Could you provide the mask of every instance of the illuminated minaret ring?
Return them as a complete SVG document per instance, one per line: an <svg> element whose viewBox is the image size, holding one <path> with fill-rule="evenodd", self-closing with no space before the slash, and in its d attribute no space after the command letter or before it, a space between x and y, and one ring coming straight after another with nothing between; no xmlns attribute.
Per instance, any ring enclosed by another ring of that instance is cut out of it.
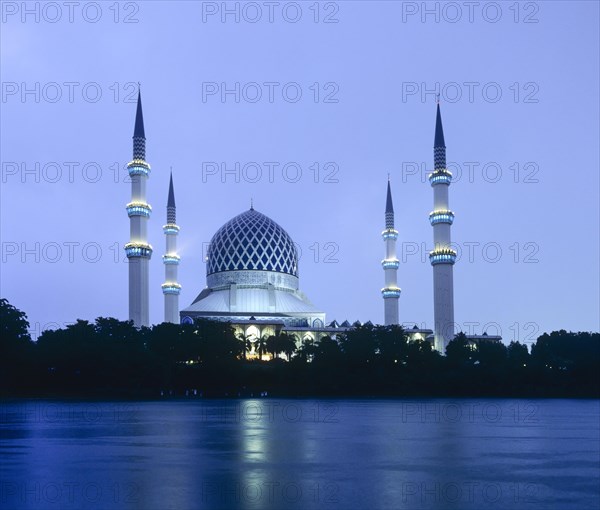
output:
<svg viewBox="0 0 600 510"><path fill-rule="evenodd" d="M167 206L167 223L162 227L166 238L166 252L162 259L165 266L165 283L161 285L164 296L164 322L179 324L179 295L182 288L177 281L178 277L178 267L180 258L177 252L177 237L180 229L176 222L176 209L172 174L171 172L169 187Z"/></svg>
<svg viewBox="0 0 600 510"><path fill-rule="evenodd" d="M133 159L127 166L131 181L131 202L125 206L130 220L130 241L125 246L125 250L129 264L129 317L136 327L149 326L149 263L152 253L152 248L147 241L147 223L152 211L151 207L146 201L146 182L150 173L150 166L146 161L145 147L146 143L141 98L141 92L139 90L133 140Z"/></svg>
<svg viewBox="0 0 600 510"><path fill-rule="evenodd" d="M449 208L449 189L452 179L452 175L446 167L446 149L439 103L437 107L434 147L434 170L429 177L429 181L433 189L434 197L434 208L428 217L433 228L434 248L429 254L430 262L433 267L434 299L434 347L443 354L448 343L454 336L453 270L453 266L456 260L456 253L451 247L451 226L454 220L454 214Z"/></svg>
<svg viewBox="0 0 600 510"><path fill-rule="evenodd" d="M385 287L381 290L384 301L384 323L386 326L399 324L399 299L401 291L397 284L397 271L399 266L399 262L396 255L396 241L398 237L398 233L395 229L394 220L394 213L390 182L388 178L385 217L385 230L381 233L386 246L386 253L385 258L382 262L382 266L385 274Z"/></svg>

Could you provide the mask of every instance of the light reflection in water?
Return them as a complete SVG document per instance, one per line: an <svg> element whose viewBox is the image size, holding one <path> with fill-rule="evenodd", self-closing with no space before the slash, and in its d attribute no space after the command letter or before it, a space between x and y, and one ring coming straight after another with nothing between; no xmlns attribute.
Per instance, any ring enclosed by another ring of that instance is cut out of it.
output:
<svg viewBox="0 0 600 510"><path fill-rule="evenodd" d="M96 508L109 510L220 509L357 509L370 508L477 509L494 504L497 508L530 509L598 506L599 401L431 400L349 400L331 401L255 399L222 401L171 401L131 403L16 402L2 404L0 427L0 471L2 508L32 510Z"/></svg>

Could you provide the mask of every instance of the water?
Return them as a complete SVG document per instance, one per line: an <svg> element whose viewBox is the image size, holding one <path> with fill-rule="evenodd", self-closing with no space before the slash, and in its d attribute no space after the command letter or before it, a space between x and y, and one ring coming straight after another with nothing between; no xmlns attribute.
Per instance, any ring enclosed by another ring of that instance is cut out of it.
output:
<svg viewBox="0 0 600 510"><path fill-rule="evenodd" d="M125 403L115 402L82 403L51 401L22 401L5 403L0 406L0 505L2 509L240 509L485 509L579 509L600 507L600 401L571 400L284 400L263 399L231 401L197 400Z"/></svg>

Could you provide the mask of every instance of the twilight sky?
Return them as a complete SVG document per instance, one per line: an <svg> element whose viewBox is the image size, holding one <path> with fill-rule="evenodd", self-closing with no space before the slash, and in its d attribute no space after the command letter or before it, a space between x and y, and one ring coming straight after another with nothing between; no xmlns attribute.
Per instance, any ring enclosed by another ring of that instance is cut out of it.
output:
<svg viewBox="0 0 600 510"><path fill-rule="evenodd" d="M432 328L432 270L427 257L433 234L428 219L434 197L425 175L432 167L436 92L440 92L449 165L455 176L449 198L456 217L452 233L460 258L455 267L455 321L467 332L502 334L505 340L533 341L540 333L557 329L599 330L599 4L595 2L400 2L390 1L290 2L138 2L24 2L2 2L1 40L1 295L28 314L34 337L46 328L105 315L127 320L127 270L123 248L130 234L125 205L131 198L124 167L131 158L137 81L142 83L148 161L152 166L147 199L154 208L148 234L155 251L151 263L151 321L161 323L165 211L169 171L173 167L179 226L181 308L187 307L205 285L205 246L221 225L251 205L283 226L300 247L300 287L330 319L383 322L383 240L386 181L390 172L399 234L400 321Z"/></svg>

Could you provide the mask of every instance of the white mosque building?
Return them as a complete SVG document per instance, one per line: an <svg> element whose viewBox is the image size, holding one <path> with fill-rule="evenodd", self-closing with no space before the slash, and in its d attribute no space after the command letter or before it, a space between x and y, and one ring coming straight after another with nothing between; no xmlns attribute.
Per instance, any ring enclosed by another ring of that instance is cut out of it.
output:
<svg viewBox="0 0 600 510"><path fill-rule="evenodd" d="M255 337L275 334L284 329L302 337L314 339L316 331L324 331L326 313L316 308L299 287L298 266L298 253L293 240L283 228L270 218L251 207L224 224L214 235L210 243L207 256L207 286L197 297L191 305L180 312L181 323L191 323L197 318L228 321L235 325L245 326L244 333Z"/></svg>
<svg viewBox="0 0 600 510"><path fill-rule="evenodd" d="M206 286L188 307L179 310L180 285L177 280L177 270L180 260L177 251L177 238L180 229L176 222L175 194L171 174L167 204L167 222L163 228L166 239L166 253L162 256L165 267L165 282L161 285L164 296L164 322L191 324L198 318L232 323L236 333L255 339L286 333L294 336L298 343L328 335L332 337L359 324L327 322L325 313L312 303L300 289L297 249L290 235L275 221L252 207L226 222L211 238L207 256ZM434 231L434 250L429 254L434 276L434 330L414 328L406 330L410 339L430 340L438 351L444 354L446 345L454 336L454 320L452 268L456 260L456 253L450 248L450 230L455 214L449 210L448 190L453 176L446 168L445 145L439 103L437 109L434 150L435 167L429 178L434 194L434 209L429 218ZM141 98L139 92L133 142L133 160L128 166L132 182L132 201L126 206L130 222L130 241L125 247L129 263L129 317L137 327L149 325L149 295L148 274L152 248L147 241L147 224L152 209L146 201L146 183L150 174L150 166L145 160L145 136ZM382 235L385 245L385 257L381 262L385 275L385 285L381 291L384 302L384 325L400 325L398 305L401 291L397 284L398 260L396 256L396 241L399 233L395 230L391 185L388 179L385 214L385 226ZM489 340L501 340L490 335Z"/></svg>

